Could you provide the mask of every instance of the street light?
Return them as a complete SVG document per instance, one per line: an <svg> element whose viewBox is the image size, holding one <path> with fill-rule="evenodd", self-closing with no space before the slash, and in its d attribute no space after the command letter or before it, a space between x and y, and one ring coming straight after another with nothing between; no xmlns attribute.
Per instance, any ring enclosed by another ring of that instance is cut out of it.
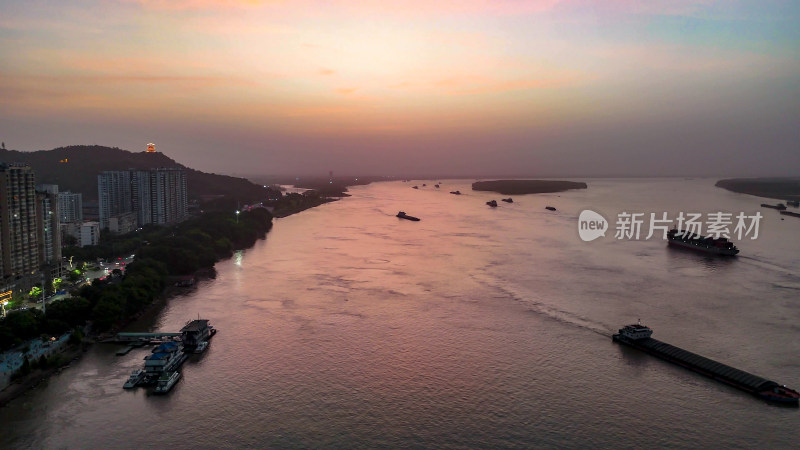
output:
<svg viewBox="0 0 800 450"><path fill-rule="evenodd" d="M236 222L238 225L240 211L238 210L236 210Z"/></svg>

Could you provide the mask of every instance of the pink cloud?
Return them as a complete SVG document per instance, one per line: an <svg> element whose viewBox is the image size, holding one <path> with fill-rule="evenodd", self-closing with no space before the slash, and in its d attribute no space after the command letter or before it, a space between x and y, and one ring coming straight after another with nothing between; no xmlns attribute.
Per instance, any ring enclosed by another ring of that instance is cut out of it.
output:
<svg viewBox="0 0 800 450"><path fill-rule="evenodd" d="M257 0L118 0L125 3L138 3L143 7L149 9L174 11L191 10L222 9L236 9L254 7L267 3L273 3L273 1Z"/></svg>
<svg viewBox="0 0 800 450"><path fill-rule="evenodd" d="M576 85L587 78L576 73L574 74L565 74L554 77L537 77L509 80L499 80L486 77L473 76L467 77L456 77L439 80L433 83L436 88L450 95L473 95L514 91L521 91L535 89L546 89L567 87Z"/></svg>

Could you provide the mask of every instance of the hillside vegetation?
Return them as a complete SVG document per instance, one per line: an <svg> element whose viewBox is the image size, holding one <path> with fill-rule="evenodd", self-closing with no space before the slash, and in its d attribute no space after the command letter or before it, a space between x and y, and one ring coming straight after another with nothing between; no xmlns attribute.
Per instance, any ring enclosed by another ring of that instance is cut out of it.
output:
<svg viewBox="0 0 800 450"><path fill-rule="evenodd" d="M263 200L266 196L266 189L243 178L207 173L189 168L178 163L162 153L132 152L114 147L96 146L70 146L32 152L24 152L12 150L0 150L0 162L13 163L17 162L30 164L35 172L36 184L57 184L60 190L82 193L85 201L97 201L97 174L106 170L146 169L155 168L183 168L186 172L189 199L199 199L204 196L225 196L244 203Z"/></svg>

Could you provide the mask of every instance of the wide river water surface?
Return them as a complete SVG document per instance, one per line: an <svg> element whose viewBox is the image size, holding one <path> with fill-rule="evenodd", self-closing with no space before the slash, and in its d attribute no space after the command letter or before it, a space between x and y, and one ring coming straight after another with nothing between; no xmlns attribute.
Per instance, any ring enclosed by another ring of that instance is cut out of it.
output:
<svg viewBox="0 0 800 450"><path fill-rule="evenodd" d="M216 265L217 275L185 295L170 299L158 314L134 324L129 330L176 331L199 314L220 329L205 354L192 356L182 369L183 378L168 396L151 396L143 387L128 392L121 387L131 370L141 367L148 348L115 357L118 346L97 343L78 362L0 410L0 448L63 448L432 447L465 448L547 447L796 448L800 434L798 409L773 406L748 394L613 342L610 335L623 325L640 320L653 328L655 338L800 390L800 220L757 206L765 200L716 188L710 179L588 180L587 190L514 197L514 202L491 209L484 202L504 196L471 190L467 180L445 180L438 190L432 181L388 182L350 188L353 196L276 221L265 240ZM668 248L664 240L615 240L614 223L619 212L668 213L673 218L678 211L763 213L758 239L735 241L742 253L733 259ZM578 214L584 209L596 210L612 222L606 237L584 243L578 236ZM398 209L423 219L418 223L395 218Z"/></svg>

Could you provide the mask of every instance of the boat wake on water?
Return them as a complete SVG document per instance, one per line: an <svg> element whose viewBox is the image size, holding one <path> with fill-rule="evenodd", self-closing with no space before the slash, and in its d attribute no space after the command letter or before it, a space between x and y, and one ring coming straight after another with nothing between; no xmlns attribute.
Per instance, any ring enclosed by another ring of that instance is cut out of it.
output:
<svg viewBox="0 0 800 450"><path fill-rule="evenodd" d="M796 270L795 270L771 263L767 262L755 257L744 255L746 256L739 255L737 259L746 263L751 264L765 270L769 271L782 273L782 274L795 277L800 277L800 273Z"/></svg>
<svg viewBox="0 0 800 450"><path fill-rule="evenodd" d="M473 272L469 276L480 284L502 292L505 297L509 297L519 303L527 307L529 311L564 324L590 331L604 337L610 338L613 334L613 330L608 328L603 324L596 322L574 313L560 309L539 299L534 299L532 294L528 292L523 293L512 285L487 274L478 272Z"/></svg>

